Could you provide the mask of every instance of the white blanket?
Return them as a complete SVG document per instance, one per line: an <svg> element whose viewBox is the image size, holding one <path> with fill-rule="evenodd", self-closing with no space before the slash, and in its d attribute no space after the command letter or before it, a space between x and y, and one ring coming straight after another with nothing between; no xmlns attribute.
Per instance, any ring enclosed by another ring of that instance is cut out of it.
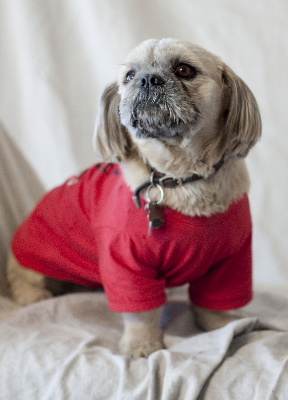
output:
<svg viewBox="0 0 288 400"><path fill-rule="evenodd" d="M244 319L233 322L221 329L208 333L204 333L195 327L191 310L185 301L176 301L171 298L165 310L163 318L166 349L158 351L148 357L136 360L118 354L117 344L121 334L122 326L121 315L108 310L104 293L88 293L67 295L38 303L22 309L14 307L7 298L0 298L0 307L10 308L10 312L16 314L8 319L6 315L0 324L0 400L160 400L286 400L288 393L288 331L288 301L271 295L258 294L250 306L242 309ZM268 323L273 322L275 327Z"/></svg>

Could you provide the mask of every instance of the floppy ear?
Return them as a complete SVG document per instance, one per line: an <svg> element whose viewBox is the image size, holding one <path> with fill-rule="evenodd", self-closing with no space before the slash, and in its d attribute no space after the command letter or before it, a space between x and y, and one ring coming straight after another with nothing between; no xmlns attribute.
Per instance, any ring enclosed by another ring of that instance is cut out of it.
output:
<svg viewBox="0 0 288 400"><path fill-rule="evenodd" d="M227 157L242 158L246 156L251 148L261 136L261 119L257 103L254 96L248 87L229 67L224 64L222 75L224 84L227 85L230 92L230 103L224 133L228 145L227 152Z"/></svg>
<svg viewBox="0 0 288 400"><path fill-rule="evenodd" d="M132 142L126 129L121 123L118 109L120 100L120 96L118 93L118 87L116 83L113 83L105 89L101 97L96 121L95 132L95 136L96 144L104 159L111 162L119 162L125 160L131 152L132 146Z"/></svg>

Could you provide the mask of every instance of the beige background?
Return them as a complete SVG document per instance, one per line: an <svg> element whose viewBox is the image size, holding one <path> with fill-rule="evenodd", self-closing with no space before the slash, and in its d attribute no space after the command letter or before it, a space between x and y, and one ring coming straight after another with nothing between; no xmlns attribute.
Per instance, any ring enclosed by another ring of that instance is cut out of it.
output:
<svg viewBox="0 0 288 400"><path fill-rule="evenodd" d="M263 138L247 158L252 184L250 195L254 224L254 265L255 285L277 291L288 292L288 214L287 210L288 198L287 172L288 168L288 48L287 44L288 30L288 2L283 0L217 0L144 0L104 0L2 0L0 4L0 120L1 124L0 187L0 246L3 269L6 250L12 232L16 225L32 207L42 192L60 183L70 175L92 164L97 158L92 145L93 129L98 99L104 87L115 79L119 67L130 50L141 41L148 38L176 37L194 42L217 54L245 80L255 94L261 110L263 123Z"/></svg>

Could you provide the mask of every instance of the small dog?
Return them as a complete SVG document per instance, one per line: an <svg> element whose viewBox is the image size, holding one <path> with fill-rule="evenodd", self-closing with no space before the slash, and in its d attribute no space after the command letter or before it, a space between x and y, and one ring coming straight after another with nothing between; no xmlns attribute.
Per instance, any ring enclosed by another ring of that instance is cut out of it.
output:
<svg viewBox="0 0 288 400"><path fill-rule="evenodd" d="M146 40L133 51L120 71L118 82L109 86L102 95L96 128L96 140L103 157L111 163L97 164L79 176L71 178L62 186L48 193L17 231L14 237L8 264L8 278L13 298L20 304L24 305L50 297L52 293L44 288L45 275L94 287L100 284L104 286L110 310L124 312L124 332L120 342L120 351L135 357L146 356L164 347L160 325L161 308L165 302L165 288L189 283L189 293L193 306L197 323L205 330L217 329L235 318L224 311L244 306L251 298L251 222L247 195L249 180L243 159L261 135L261 121L255 98L244 82L216 56L193 44L174 39Z"/></svg>

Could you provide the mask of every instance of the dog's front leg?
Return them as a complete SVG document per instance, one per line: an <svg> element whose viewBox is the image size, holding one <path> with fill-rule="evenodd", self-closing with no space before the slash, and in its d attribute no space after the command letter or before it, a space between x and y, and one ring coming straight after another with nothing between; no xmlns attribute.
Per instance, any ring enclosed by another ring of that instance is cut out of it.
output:
<svg viewBox="0 0 288 400"><path fill-rule="evenodd" d="M130 313L123 313L124 321L124 332L120 341L119 345L121 353L129 355L134 358L145 357L157 350L164 348L163 340L163 336L161 328L161 321L162 307L150 311Z"/></svg>

